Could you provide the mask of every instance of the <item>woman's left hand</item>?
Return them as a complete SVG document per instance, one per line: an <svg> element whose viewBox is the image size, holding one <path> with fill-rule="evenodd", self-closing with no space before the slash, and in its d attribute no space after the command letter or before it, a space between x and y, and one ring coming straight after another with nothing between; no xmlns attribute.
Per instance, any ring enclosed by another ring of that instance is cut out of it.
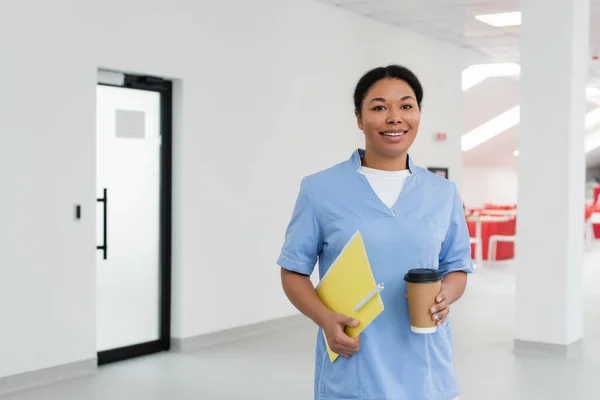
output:
<svg viewBox="0 0 600 400"><path fill-rule="evenodd" d="M436 322L436 326L439 326L444 323L448 314L450 310L450 306L446 290L443 285L439 293L436 298L436 304L429 310L432 315L432 319Z"/></svg>

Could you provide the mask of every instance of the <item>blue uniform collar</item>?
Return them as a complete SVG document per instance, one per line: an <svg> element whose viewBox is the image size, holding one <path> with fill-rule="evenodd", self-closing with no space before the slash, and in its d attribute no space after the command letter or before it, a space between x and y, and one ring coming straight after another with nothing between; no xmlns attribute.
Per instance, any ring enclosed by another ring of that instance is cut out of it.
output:
<svg viewBox="0 0 600 400"><path fill-rule="evenodd" d="M354 151L352 155L348 161L351 167L356 171L360 170L361 164L361 160L365 154L365 150L360 148ZM416 167L411 156L407 154L407 162L409 171L413 174L418 172Z"/></svg>

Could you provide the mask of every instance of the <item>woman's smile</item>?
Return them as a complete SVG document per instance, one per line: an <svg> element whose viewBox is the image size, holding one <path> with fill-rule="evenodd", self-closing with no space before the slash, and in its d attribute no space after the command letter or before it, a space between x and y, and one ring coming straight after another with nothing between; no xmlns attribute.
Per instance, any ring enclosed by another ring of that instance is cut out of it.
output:
<svg viewBox="0 0 600 400"><path fill-rule="evenodd" d="M401 142L405 138L408 131L407 129L402 129L404 130L391 130L383 132L380 132L380 136L381 134L387 142L392 143L396 143Z"/></svg>

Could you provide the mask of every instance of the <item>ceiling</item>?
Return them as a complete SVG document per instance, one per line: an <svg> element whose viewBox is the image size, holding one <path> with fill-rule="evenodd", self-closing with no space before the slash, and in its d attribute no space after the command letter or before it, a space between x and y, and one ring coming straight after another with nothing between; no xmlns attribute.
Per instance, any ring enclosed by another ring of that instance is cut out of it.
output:
<svg viewBox="0 0 600 400"><path fill-rule="evenodd" d="M427 36L469 49L481 55L481 62L519 62L519 27L493 27L475 19L475 15L515 11L519 11L519 0L317 0L340 8L390 24L415 31ZM491 78L470 89L466 93L467 109L474 109L467 105L472 103L479 111L483 104L489 103L489 93L501 91L506 93L485 106L478 118L484 115L492 118L518 103L518 81L512 80L513 84L507 84L507 78ZM465 163L475 165L515 165L515 157L512 152L517 148L518 125L471 150L464 153ZM590 25L590 55L600 55L600 0L591 0ZM590 56L589 76L591 85L600 87L600 61L593 61ZM600 148L588 153L588 165L600 165ZM468 117L465 122L467 131L476 127L475 118ZM482 92L484 97L487 101L481 102Z"/></svg>
<svg viewBox="0 0 600 400"><path fill-rule="evenodd" d="M470 131L516 105L518 101L518 80L513 77L493 77L485 80L468 90L465 94L464 108L466 111L464 115L463 125L466 132ZM517 158L513 152L518 149L518 137L519 125L517 124L469 151L463 152L463 160L465 165L508 166L516 168L517 164ZM592 166L600 165L600 147L586 155L587 165ZM598 104L588 101L586 113L598 109ZM597 131L599 125L595 124L590 130ZM468 111L477 110L476 114ZM489 96L492 92L495 96Z"/></svg>
<svg viewBox="0 0 600 400"><path fill-rule="evenodd" d="M471 49L479 53L489 62L519 62L519 27L493 27L475 19L475 15L519 11L520 0L317 0L319 1L387 23L409 29L437 39ZM600 55L600 0L591 0L590 31L590 53ZM596 78L600 79L600 61L590 63L590 73Z"/></svg>

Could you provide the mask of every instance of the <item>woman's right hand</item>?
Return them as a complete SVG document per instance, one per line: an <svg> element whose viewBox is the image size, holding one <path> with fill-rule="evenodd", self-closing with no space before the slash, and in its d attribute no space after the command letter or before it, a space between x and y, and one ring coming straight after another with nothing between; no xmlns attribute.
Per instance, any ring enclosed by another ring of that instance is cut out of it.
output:
<svg viewBox="0 0 600 400"><path fill-rule="evenodd" d="M331 350L340 355L345 357L349 357L358 351L360 342L359 338L351 338L345 332L346 326L354 327L359 325L359 323L350 318L333 312L325 306L318 297L309 276L297 273L281 268L281 273L282 285L286 295L298 310L309 318L324 331L325 337Z"/></svg>
<svg viewBox="0 0 600 400"><path fill-rule="evenodd" d="M330 314L322 327L329 346L332 351L339 355L347 358L359 351L360 345L360 337L352 338L345 333L345 327L355 327L359 325L359 322L353 319L337 313Z"/></svg>

